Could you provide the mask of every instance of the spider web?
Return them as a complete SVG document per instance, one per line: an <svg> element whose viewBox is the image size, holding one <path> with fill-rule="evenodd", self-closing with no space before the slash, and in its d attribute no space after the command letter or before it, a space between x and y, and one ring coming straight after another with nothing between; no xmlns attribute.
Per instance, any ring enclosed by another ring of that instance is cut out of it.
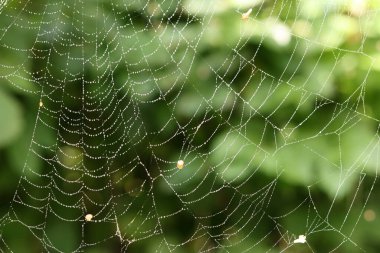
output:
<svg viewBox="0 0 380 253"><path fill-rule="evenodd" d="M377 175L379 149L378 116L367 107L367 90L375 82L370 76L377 70L375 57L366 53L375 35L369 33L369 28L380 21L379 8L375 3L360 1L324 1L316 6L312 1L200 1L125 1L121 0L101 1L11 1L0 1L0 47L3 55L13 55L13 63L0 58L0 78L35 98L35 124L23 171L8 212L0 221L0 243L2 251L18 252L19 238L10 232L16 229L30 242L31 252L108 252L338 252L349 247L360 252L366 251L355 235L373 193ZM354 77L349 77L356 67L355 58L367 62L367 68ZM307 244L301 245L293 242L300 235L306 235ZM347 45L335 38L352 36L352 43ZM359 33L352 35L346 26L355 25ZM247 20L240 18L250 7L252 12ZM177 169L178 160L184 160L184 169ZM309 55L315 55L312 63L305 61ZM339 80L333 79L339 74L346 77ZM93 215L89 221L84 217L89 214Z"/></svg>

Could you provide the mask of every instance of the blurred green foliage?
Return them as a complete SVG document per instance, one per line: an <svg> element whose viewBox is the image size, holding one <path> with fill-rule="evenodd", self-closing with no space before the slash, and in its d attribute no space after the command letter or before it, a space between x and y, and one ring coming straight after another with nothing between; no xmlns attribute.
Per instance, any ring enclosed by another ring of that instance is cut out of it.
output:
<svg viewBox="0 0 380 253"><path fill-rule="evenodd" d="M87 246L86 252L118 252L126 246L113 236L115 227L110 223L63 222L58 215L74 220L83 216L83 209L66 207L86 200L60 195L58 188L69 192L84 191L81 186L67 183L81 180L90 189L107 189L93 194L88 190L88 198L103 204L120 195L113 207L124 238L143 238L141 231L147 234L146 238L128 245L128 252L196 252L208 249L214 252L328 252L337 247L336 252L379 252L379 219L362 218L368 209L378 214L380 207L376 201L380 188L375 184L380 146L378 138L380 77L380 3L376 1L321 0L251 1L190 0L184 1L47 1L9 1L0 11L0 151L1 166L0 175L1 213L1 250L17 252L72 252L82 243L83 233L93 247ZM47 215L16 203L14 196L21 176L38 185L48 185L51 189L38 190L24 183L25 189L34 196L49 198ZM291 242L295 235L307 233L308 245L295 245L286 250L286 238ZM86 122L88 129L65 123L65 116L76 122L83 120L83 116L103 122ZM82 163L100 174L92 177L80 170L65 170ZM185 156L185 165L181 173L173 173L174 162ZM43 228L29 228L9 220L17 218L29 225L43 224ZM118 154L119 148L124 153L110 163L99 157ZM170 219L157 219L180 209L184 210ZM241 20L241 14L253 7L249 20ZM67 144L82 142L89 145L82 149ZM97 133L108 134L108 128L113 132L106 141ZM212 215L227 207L231 214ZM69 110L55 116L62 104ZM68 181L56 182L52 173ZM211 216L201 222L194 217ZM101 176L106 174L111 176L111 183ZM194 239L180 247L195 232ZM150 180L161 173L162 180ZM138 168L130 173L124 172L129 168ZM56 193L57 202L49 199ZM87 104L81 99L85 91ZM85 204L96 210L96 204ZM39 108L38 102L43 100L43 108ZM58 133L56 129L71 129ZM223 238L224 232L233 236ZM37 174L49 175L40 179ZM255 213L256 207L263 212Z"/></svg>

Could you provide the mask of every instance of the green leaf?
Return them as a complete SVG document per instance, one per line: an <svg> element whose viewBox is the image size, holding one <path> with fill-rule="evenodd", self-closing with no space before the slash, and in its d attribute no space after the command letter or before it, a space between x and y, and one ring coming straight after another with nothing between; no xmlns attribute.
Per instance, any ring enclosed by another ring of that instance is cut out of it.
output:
<svg viewBox="0 0 380 253"><path fill-rule="evenodd" d="M3 90L0 90L0 118L1 116L0 125L0 147L3 147L9 144L17 138L21 134L24 124L23 116L22 113L22 109L18 101L11 96Z"/></svg>
<svg viewBox="0 0 380 253"><path fill-rule="evenodd" d="M244 136L238 133L238 131L233 131L219 136L213 144L211 156L211 161L215 167L215 169L222 180L230 182L239 182L252 175L266 157L263 150Z"/></svg>

